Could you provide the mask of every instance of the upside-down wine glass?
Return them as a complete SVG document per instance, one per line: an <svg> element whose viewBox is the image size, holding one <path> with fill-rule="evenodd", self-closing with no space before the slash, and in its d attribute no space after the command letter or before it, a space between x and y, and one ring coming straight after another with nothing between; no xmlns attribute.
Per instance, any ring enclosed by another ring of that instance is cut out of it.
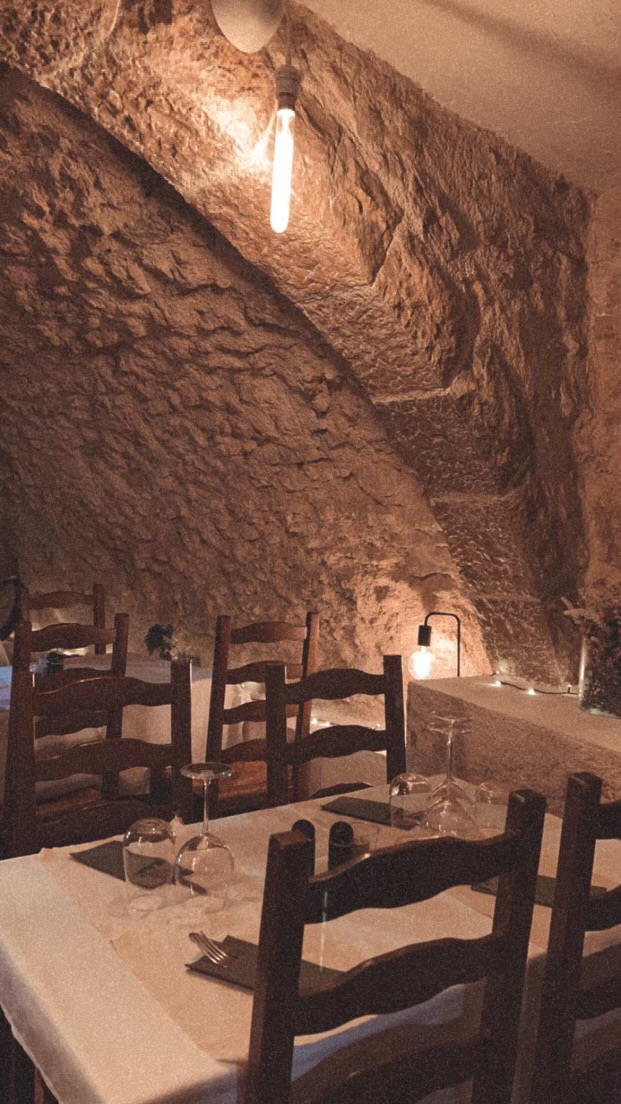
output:
<svg viewBox="0 0 621 1104"><path fill-rule="evenodd" d="M186 891L191 903L202 911L211 912L223 907L227 890L234 868L234 860L231 850L220 838L209 831L209 817L208 802L209 784L212 780L232 777L233 772L228 765L216 762L193 763L183 767L180 772L186 777L201 781L203 786L203 821L201 834L188 840L179 851L175 861L175 883Z"/></svg>
<svg viewBox="0 0 621 1104"><path fill-rule="evenodd" d="M441 733L446 739L446 775L442 783L431 792L424 819L424 827L433 834L460 836L468 838L476 838L479 834L476 823L472 814L473 804L467 792L454 779L453 772L454 738L468 732L469 722L465 717L451 715L443 716L435 715L429 726L432 731Z"/></svg>

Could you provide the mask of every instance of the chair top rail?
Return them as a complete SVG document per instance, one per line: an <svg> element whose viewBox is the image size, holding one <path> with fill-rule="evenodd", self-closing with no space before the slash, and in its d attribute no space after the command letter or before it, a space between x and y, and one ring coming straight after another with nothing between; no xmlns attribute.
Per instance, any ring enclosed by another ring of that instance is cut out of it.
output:
<svg viewBox="0 0 621 1104"><path fill-rule="evenodd" d="M92 591L89 593L84 593L67 590L60 590L38 594L29 593L28 601L30 609L38 610L56 608L61 609L81 605L88 605L92 606L94 601L94 595Z"/></svg>
<svg viewBox="0 0 621 1104"><path fill-rule="evenodd" d="M84 647L97 643L110 644L114 643L116 632L114 628L104 628L88 624L73 622L64 622L49 625L37 630L32 630L31 639L31 646L33 651L46 651L56 648L77 648Z"/></svg>
<svg viewBox="0 0 621 1104"><path fill-rule="evenodd" d="M395 908L425 900L455 886L486 881L516 863L522 841L517 833L507 832L502 836L472 841L451 837L417 840L380 850L353 860L336 870L313 876L308 885L306 923L321 923L361 908Z"/></svg>

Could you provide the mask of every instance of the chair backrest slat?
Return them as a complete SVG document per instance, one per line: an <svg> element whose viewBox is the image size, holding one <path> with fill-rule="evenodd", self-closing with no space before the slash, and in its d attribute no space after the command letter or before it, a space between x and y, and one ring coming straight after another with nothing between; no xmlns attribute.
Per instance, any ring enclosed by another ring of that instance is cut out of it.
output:
<svg viewBox="0 0 621 1104"><path fill-rule="evenodd" d="M356 966L338 986L300 993L296 1008L295 1035L313 1034L334 1029L357 1017L361 1006L369 1016L390 1014L431 999L452 985L474 983L500 967L501 957L507 953L507 942L504 938L487 935L467 942L456 938L449 938L402 948Z"/></svg>

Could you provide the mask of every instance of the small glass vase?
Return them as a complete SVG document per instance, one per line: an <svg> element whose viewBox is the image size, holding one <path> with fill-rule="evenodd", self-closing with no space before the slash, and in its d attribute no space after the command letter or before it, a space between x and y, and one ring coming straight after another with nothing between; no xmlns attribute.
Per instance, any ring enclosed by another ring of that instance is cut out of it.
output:
<svg viewBox="0 0 621 1104"><path fill-rule="evenodd" d="M579 681L579 701L581 708L593 713L621 717L621 626L616 623L600 631L592 630L583 634L581 651Z"/></svg>

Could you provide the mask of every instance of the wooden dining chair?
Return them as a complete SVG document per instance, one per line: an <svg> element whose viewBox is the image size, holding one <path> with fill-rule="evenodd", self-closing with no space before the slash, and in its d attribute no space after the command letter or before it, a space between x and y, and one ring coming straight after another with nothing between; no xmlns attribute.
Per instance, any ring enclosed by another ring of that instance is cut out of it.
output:
<svg viewBox="0 0 621 1104"><path fill-rule="evenodd" d="M266 670L266 741L268 801L271 806L283 804L289 800L290 787L289 774L317 757L337 758L361 751L385 751L387 782L406 769L406 742L402 658L394 655L383 657L383 674L371 674L355 669L333 669L314 673L294 683L286 683L284 666L273 663ZM384 700L384 729L377 729L355 724L335 724L315 730L300 741L287 741L287 716L290 709L303 709L314 700L348 699L356 695L382 696ZM320 796L359 788L365 783L349 783L325 788L313 796Z"/></svg>
<svg viewBox="0 0 621 1104"><path fill-rule="evenodd" d="M318 645L319 615L315 612L307 612L305 625L276 621L257 622L234 628L230 616L222 615L217 618L215 634L212 681L206 755L207 760L221 761L223 757L223 735L226 727L251 722L265 725L265 699L257 699L230 707L225 706L226 687L249 682L265 685L266 662L283 661L281 646L298 645L296 660L285 662L287 679L298 679L316 670ZM223 815L263 806L267 800L266 767L266 752L264 739L236 743L226 749L225 761L233 766L233 778L212 786L214 815ZM310 732L310 701L300 709L296 706L289 708L289 717L295 720L295 739L300 740ZM261 646L262 657L234 666L230 666L230 649L240 647L249 648L256 654L257 646ZM273 653L272 645L279 645L280 656L266 654L266 650Z"/></svg>
<svg viewBox="0 0 621 1104"><path fill-rule="evenodd" d="M49 678L36 685L30 671L14 671L10 707L7 767L7 831L9 855L29 854L44 846L50 847L96 839L123 831L140 816L172 816L176 810L186 822L192 819L191 781L181 777L180 768L191 760L191 684L189 663L172 662L170 682L162 684L105 674L49 688ZM122 729L107 733L102 739L66 748L45 759L35 757L35 739L45 735L65 735L83 729L85 720L90 728L93 716L118 717L129 704L150 707L170 705L171 717L171 741L160 745L122 736ZM91 802L59 809L56 815L38 815L35 783L56 781L80 774L103 776L102 789ZM121 797L118 791L119 772L135 767L151 769L150 793Z"/></svg>
<svg viewBox="0 0 621 1104"><path fill-rule="evenodd" d="M606 930L621 923L621 884L598 899L591 896L591 882L596 840L621 839L621 801L600 805L602 782L597 776L586 772L573 774L568 780L542 994L531 1099L532 1104L593 1104L621 1100L621 1047L607 1057L600 1057L588 1066L571 1069L576 1021L592 1019L614 1009L621 1009L621 974L591 983L581 978L582 960L585 932Z"/></svg>
<svg viewBox="0 0 621 1104"><path fill-rule="evenodd" d="M35 594L31 594L26 586L21 586L19 603L20 611L20 620L31 621L33 612L54 609L63 611L84 608L90 612L90 623L99 628L105 628L106 621L105 614L105 591L102 584L94 584L92 592L86 593L67 590L61 590ZM95 645L95 654L104 654L106 649L104 643L98 641Z"/></svg>
<svg viewBox="0 0 621 1104"><path fill-rule="evenodd" d="M524 789L510 796L505 834L477 842L448 837L413 841L366 855L329 872L312 876L313 844L295 830L270 837L244 1098L245 1104L289 1104L294 1038L331 1031L361 1016L389 1014L421 1004L454 985L485 981L481 1022L464 1040L418 1046L409 1038L406 1053L385 1055L380 1066L349 1070L345 1079L317 1098L327 1104L410 1104L434 1091L473 1079L472 1104L509 1104L513 1081L522 993L546 800L540 795ZM452 887L483 881L500 875L491 933L475 939L447 938L411 944L412 927L404 920L404 946L364 962L313 989L301 991L299 983L304 926L325 923L359 910L393 908L421 902Z"/></svg>

